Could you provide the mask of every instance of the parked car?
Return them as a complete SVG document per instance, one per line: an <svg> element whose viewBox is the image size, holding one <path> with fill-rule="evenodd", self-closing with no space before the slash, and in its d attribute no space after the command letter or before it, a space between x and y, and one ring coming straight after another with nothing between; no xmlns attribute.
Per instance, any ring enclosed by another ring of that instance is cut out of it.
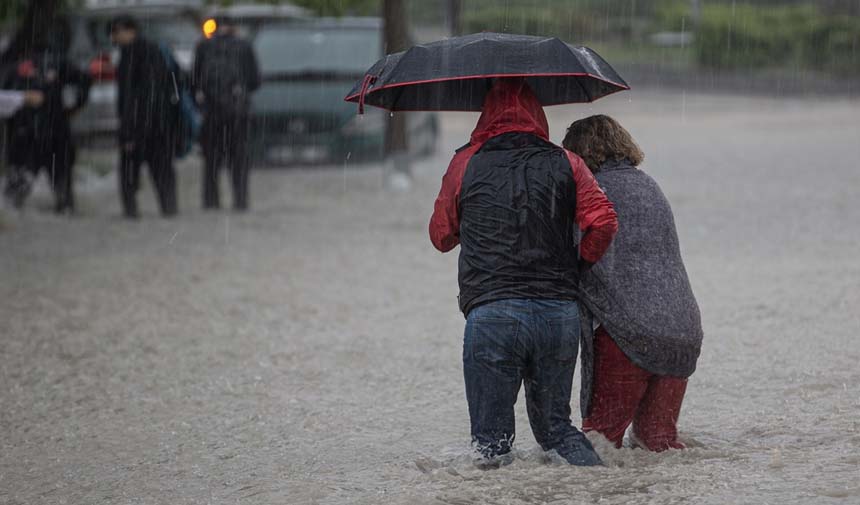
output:
<svg viewBox="0 0 860 505"><path fill-rule="evenodd" d="M108 32L110 20L120 14L130 14L139 21L143 34L152 40L164 43L171 47L178 63L186 71L190 70L196 43L202 36L199 12L200 1L140 1L95 2L95 6L76 10L70 17L72 35L70 58L94 77L89 102L72 120L72 132L83 141L106 138L112 141L118 125L116 110L117 91L115 80L115 68L119 58L119 51L111 47Z"/></svg>
<svg viewBox="0 0 860 505"><path fill-rule="evenodd" d="M363 116L356 115L356 106L343 100L349 89L382 54L382 24L379 18L318 18L314 20L261 24L253 40L263 79L263 85L253 96L251 115L251 151L256 161L271 164L313 163L376 160L383 156L387 112L369 107ZM407 113L407 120L410 136L410 150L419 154L430 153L435 149L438 133L438 117L432 113Z"/></svg>

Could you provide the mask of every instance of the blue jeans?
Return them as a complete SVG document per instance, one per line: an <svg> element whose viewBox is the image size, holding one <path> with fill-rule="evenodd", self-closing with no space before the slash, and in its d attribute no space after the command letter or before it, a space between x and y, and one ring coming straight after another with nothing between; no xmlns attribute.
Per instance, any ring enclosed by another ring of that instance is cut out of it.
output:
<svg viewBox="0 0 860 505"><path fill-rule="evenodd" d="M515 437L515 422L514 409L521 383L525 383L526 402L530 424L536 440L545 451L553 450L573 465L596 465L601 463L591 444L571 422L570 398L580 336L579 310L576 302L563 300L508 299L485 304L472 309L467 316L464 340L463 356L466 393L470 414L472 442L487 459L509 453Z"/></svg>

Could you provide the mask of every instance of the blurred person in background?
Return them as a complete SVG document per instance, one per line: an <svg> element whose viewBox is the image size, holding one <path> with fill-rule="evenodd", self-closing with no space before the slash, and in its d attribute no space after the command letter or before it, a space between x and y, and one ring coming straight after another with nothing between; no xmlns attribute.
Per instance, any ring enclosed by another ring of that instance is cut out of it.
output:
<svg viewBox="0 0 860 505"><path fill-rule="evenodd" d="M550 142L546 117L538 99L524 79L497 79L485 98L480 118L469 143L458 150L445 174L429 227L431 242L443 253L460 245L459 269L460 307L466 319L463 349L463 365L473 444L489 464L506 463L515 437L514 407L521 385L525 385L527 409L534 438L545 451L553 450L570 464L584 466L601 465L601 460L586 437L571 423L571 390L581 332L577 289L580 270L599 260L613 239L617 225L614 209L581 159Z"/></svg>
<svg viewBox="0 0 860 505"><path fill-rule="evenodd" d="M137 21L129 16L119 16L111 22L109 29L112 42L121 48L121 57L117 70L119 130L120 163L119 178L122 205L125 217L135 219L139 217L136 195L139 188L141 166L146 161L157 195L161 214L168 218L178 213L176 178L173 162L179 122L179 77L171 69L170 59L172 55L167 47L146 39L140 32Z"/></svg>
<svg viewBox="0 0 860 505"><path fill-rule="evenodd" d="M58 17L52 22L50 31L39 33L7 66L1 88L13 90L36 91L41 97L41 101L34 95L24 95L30 106L18 109L7 122L8 161L9 171L5 193L16 207L21 207L32 189L32 183L43 168L50 178L55 201L54 211L59 214L68 214L74 211L73 174L76 151L70 125L70 117L87 102L91 81L88 75L77 68L67 57L71 30L66 17ZM74 102L66 104L66 91L74 89Z"/></svg>
<svg viewBox="0 0 860 505"><path fill-rule="evenodd" d="M581 276L582 300L600 325L594 336L592 357L590 342L583 342L583 431L598 431L620 449L626 429L633 424L632 444L654 451L685 448L677 433L677 423L689 376L695 371L703 336L699 309L682 260L673 214L668 201L655 181L637 167L643 161L644 155L627 130L609 116L597 115L573 122L563 142L564 147L583 158L612 203L618 216L619 230L608 250L596 264Z"/></svg>
<svg viewBox="0 0 860 505"><path fill-rule="evenodd" d="M204 118L201 140L205 161L203 179L203 209L216 209L220 208L219 185L219 172L222 164L228 164L232 185L234 210L243 211L248 209L249 164L247 145L249 122L250 94L260 87L261 78L255 54L250 44L238 36L236 26L229 17L215 18L216 30L211 38L202 40L196 48L192 78L192 84L197 101L202 107Z"/></svg>

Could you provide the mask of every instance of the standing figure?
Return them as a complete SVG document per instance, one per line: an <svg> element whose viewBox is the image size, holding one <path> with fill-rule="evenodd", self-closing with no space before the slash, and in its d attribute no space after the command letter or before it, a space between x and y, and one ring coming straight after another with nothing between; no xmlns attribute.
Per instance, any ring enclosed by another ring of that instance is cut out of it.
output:
<svg viewBox="0 0 860 505"><path fill-rule="evenodd" d="M219 186L219 173L221 165L226 163L230 171L233 194L233 208L238 211L248 210L249 163L247 148L250 100L251 93L260 87L260 75L254 51L249 43L238 37L236 28L229 18L216 19L216 32L212 38L201 41L196 50L192 81L196 97L203 110L204 118L201 140L205 161L203 180L203 209L216 209L220 207Z"/></svg>
<svg viewBox="0 0 860 505"><path fill-rule="evenodd" d="M700 314L683 262L671 207L657 183L638 167L645 157L629 133L616 120L604 115L597 115L573 122L563 143L566 148L582 157L613 204L618 216L619 230L609 250L582 278L582 299L599 324L593 341L583 337L582 406L584 431L597 431L620 448L626 429L632 424L632 444L654 451L685 448L678 438L677 423L689 376L695 371L703 336Z"/></svg>
<svg viewBox="0 0 860 505"><path fill-rule="evenodd" d="M7 89L37 91L43 97L40 104L21 108L9 119L7 131L9 175L5 192L17 208L22 206L32 187L32 182L43 168L50 178L55 200L54 211L59 214L70 213L74 210L73 173L76 151L70 127L70 118L88 99L91 82L89 76L75 67L67 58L69 34L68 20L61 18L53 25L54 29L45 40L38 40L6 71L7 78L1 87ZM74 103L69 106L64 101L64 91L70 87L74 88Z"/></svg>
<svg viewBox="0 0 860 505"><path fill-rule="evenodd" d="M463 348L463 365L473 445L493 463L506 461L495 458L509 453L515 437L514 406L520 388L524 383L529 421L536 440L545 451L553 450L572 465L598 465L601 461L586 437L571 424L570 394L581 332L577 288L581 269L599 260L611 242L617 228L616 214L581 158L549 142L547 121L538 99L523 78L497 79L485 98L481 116L469 143L456 153L444 177L429 228L431 242L444 253L459 245L459 305L466 318Z"/></svg>
<svg viewBox="0 0 860 505"><path fill-rule="evenodd" d="M136 195L139 188L141 166L144 162L148 164L162 215L168 218L178 213L176 176L173 164L177 136L179 129L179 104L180 77L171 69L170 60L172 56L168 48L145 38L140 34L137 22L129 16L119 16L113 20L109 28L112 42L121 48L121 59L117 70L120 159L119 178L122 205L125 217L134 219L139 216Z"/></svg>

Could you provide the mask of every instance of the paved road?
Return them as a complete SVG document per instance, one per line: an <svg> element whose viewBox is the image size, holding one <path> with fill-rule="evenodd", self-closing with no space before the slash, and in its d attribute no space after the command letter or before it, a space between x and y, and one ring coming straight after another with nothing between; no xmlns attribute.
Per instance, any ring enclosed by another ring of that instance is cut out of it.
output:
<svg viewBox="0 0 860 505"><path fill-rule="evenodd" d="M647 153L645 168L661 183L674 207L685 259L703 314L707 338L697 374L691 379L680 428L692 449L660 455L601 446L608 468L576 469L556 464L537 450L520 403L517 460L502 470L483 472L471 465L460 359L463 321L456 308L456 256L435 253L426 237L426 224L448 153L464 142L476 115L446 115L440 156L417 163L414 187L408 193L388 193L380 167L259 171L253 178L254 210L248 216L198 211L198 164L190 160L180 172L182 216L169 222L157 218L150 189L142 191L144 219L134 224L121 220L113 179L87 183L80 196L82 216L60 220L38 209L50 202L42 191L23 215L6 214L0 240L0 504L385 503L777 503L856 503L860 498L860 254L860 103L847 101L768 100L696 95L642 93L614 96L591 106L551 108L553 139L561 140L566 122L592 112L610 112L631 129Z"/></svg>

